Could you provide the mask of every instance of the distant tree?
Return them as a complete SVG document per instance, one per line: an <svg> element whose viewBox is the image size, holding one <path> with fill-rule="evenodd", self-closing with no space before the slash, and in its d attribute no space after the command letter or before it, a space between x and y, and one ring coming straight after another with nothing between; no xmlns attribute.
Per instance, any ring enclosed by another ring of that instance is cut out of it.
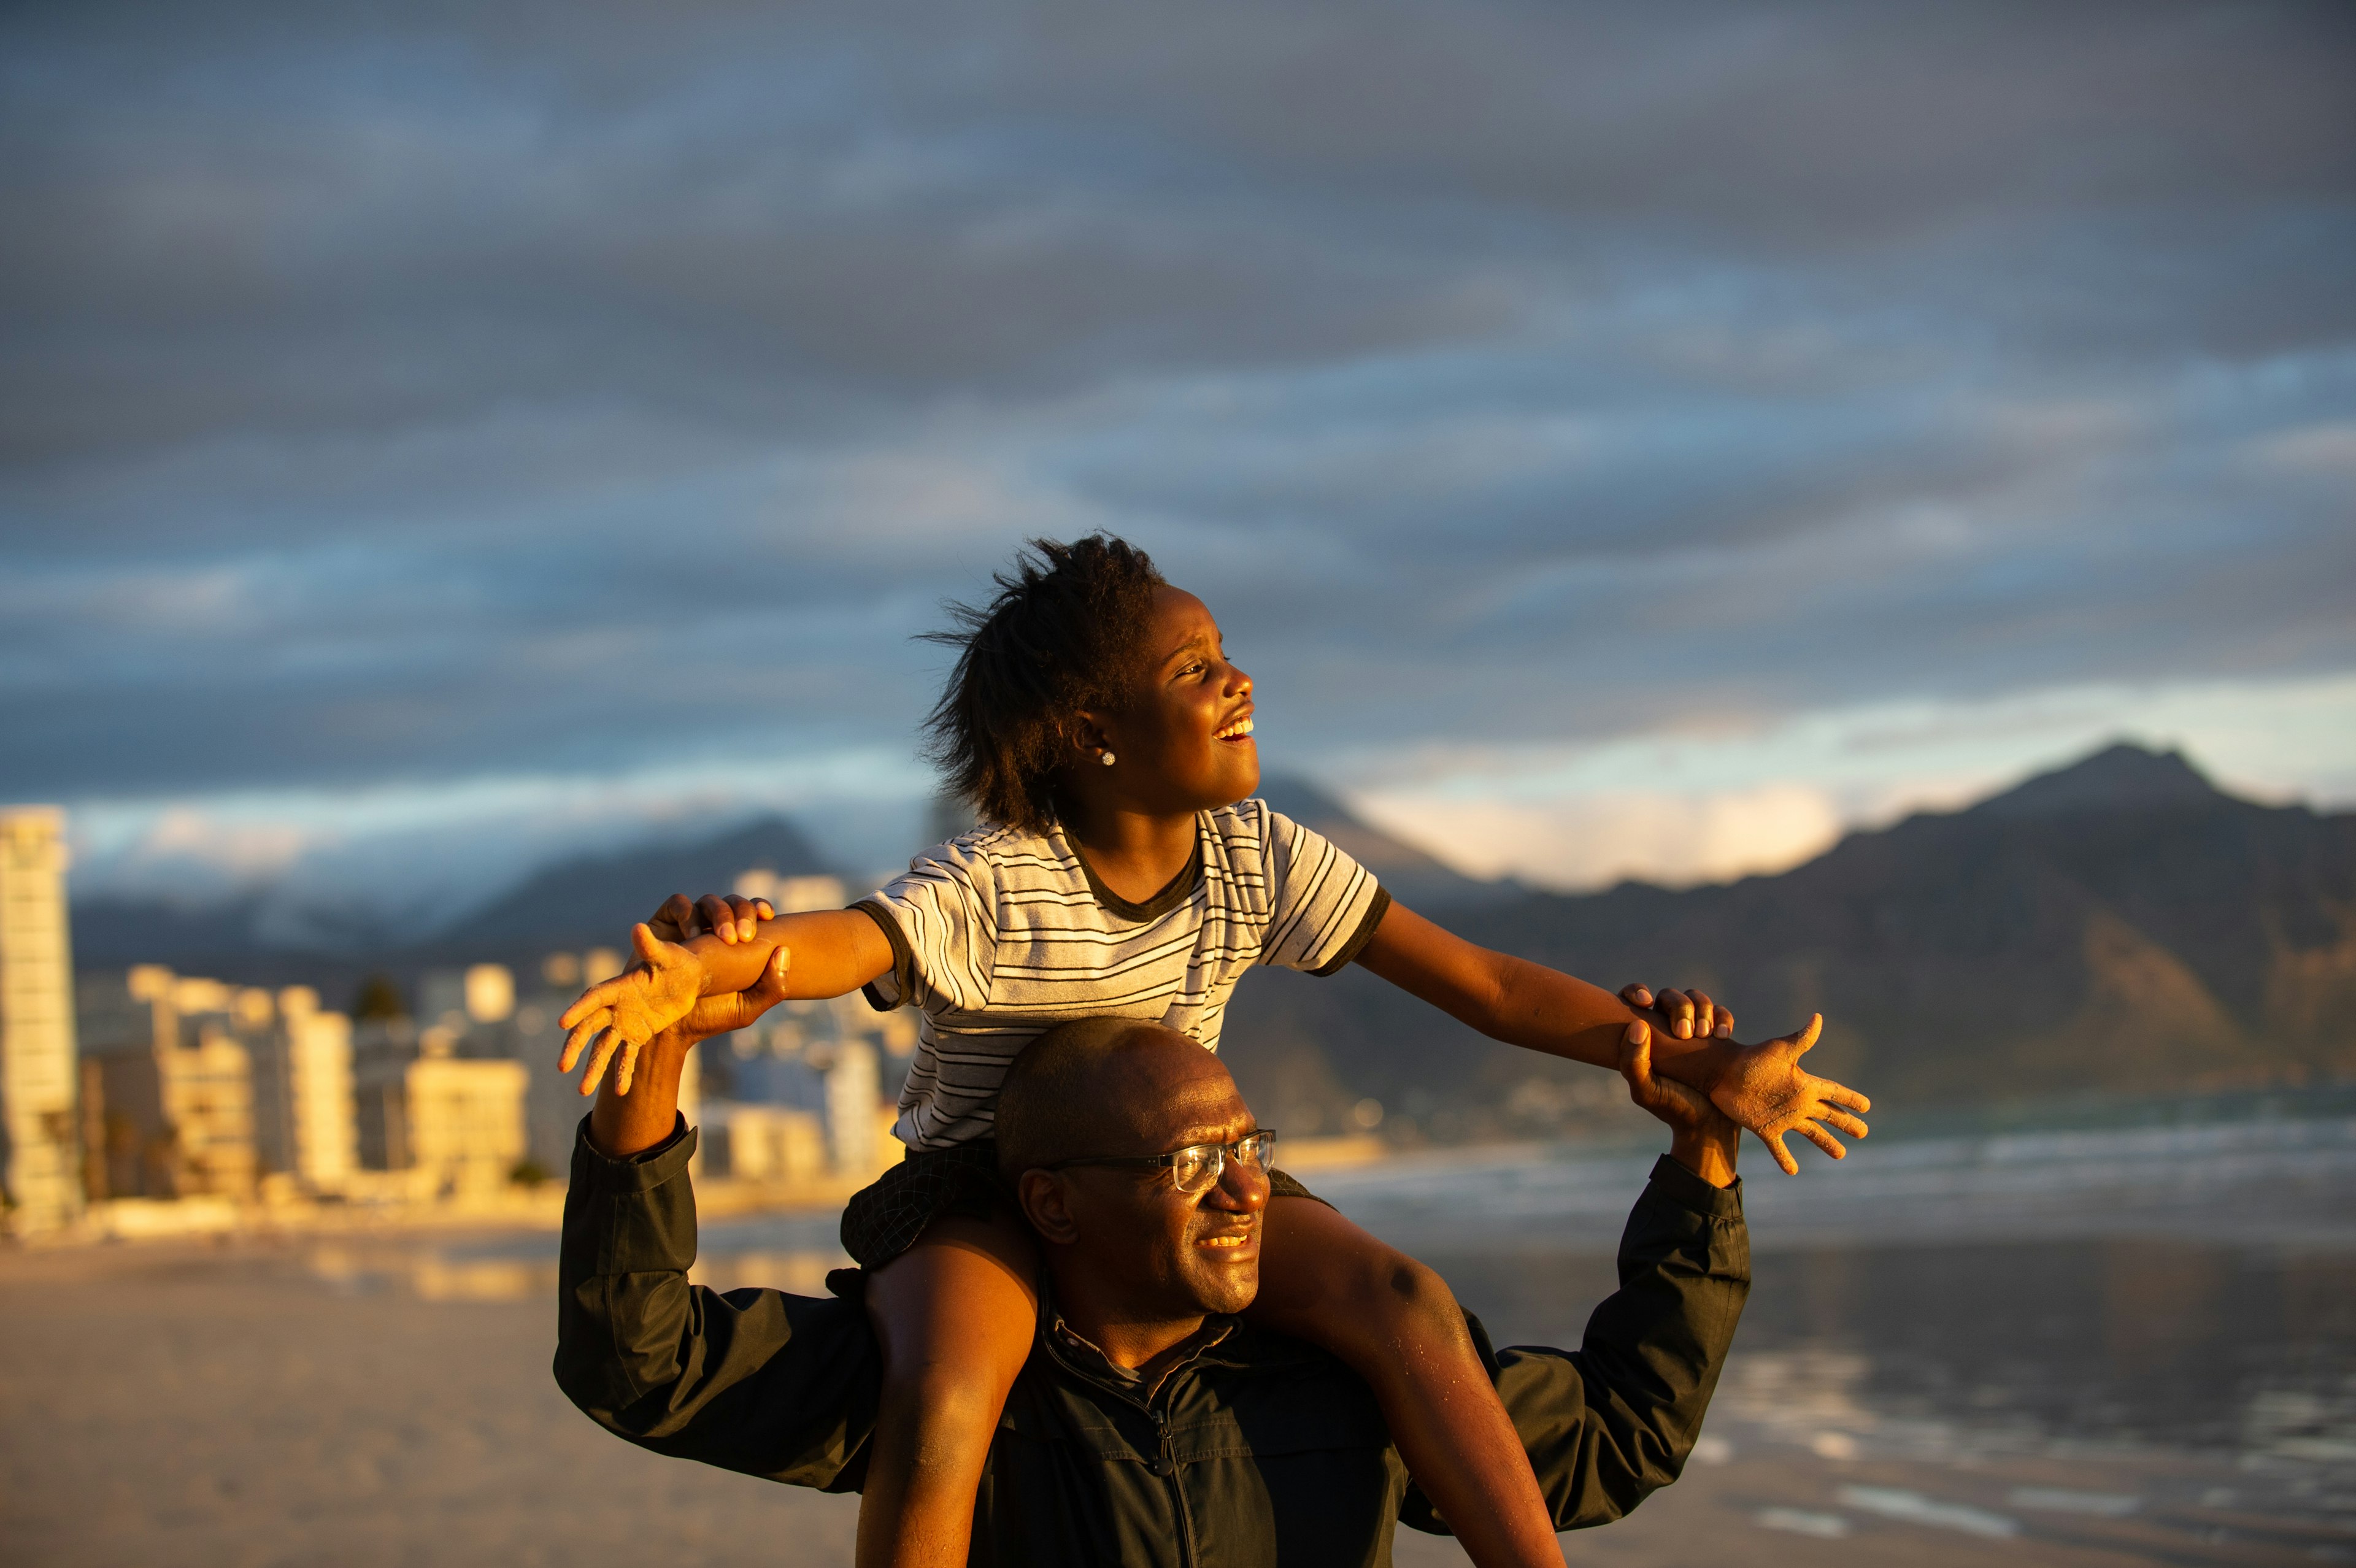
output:
<svg viewBox="0 0 2356 1568"><path fill-rule="evenodd" d="M408 1011L399 988L389 976L378 974L369 976L362 983L352 1005L351 1013L356 1020L404 1019Z"/></svg>
<svg viewBox="0 0 2356 1568"><path fill-rule="evenodd" d="M510 1183L530 1189L537 1188L552 1179L550 1172L535 1159L528 1156L509 1172Z"/></svg>

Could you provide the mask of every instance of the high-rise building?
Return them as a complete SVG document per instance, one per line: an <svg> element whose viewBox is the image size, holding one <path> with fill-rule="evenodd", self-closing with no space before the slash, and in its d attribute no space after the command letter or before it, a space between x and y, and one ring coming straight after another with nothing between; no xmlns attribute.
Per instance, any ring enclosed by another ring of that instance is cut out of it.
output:
<svg viewBox="0 0 2356 1568"><path fill-rule="evenodd" d="M68 858L62 810L37 806L0 810L0 1196L11 1227L22 1232L58 1228L79 1217L82 1200L76 1104L78 1072L65 883Z"/></svg>
<svg viewBox="0 0 2356 1568"><path fill-rule="evenodd" d="M344 1190L358 1162L351 1061L351 1022L346 1015L320 1010L316 991L298 986L279 992L272 1026L248 1043L252 1067L256 1151L262 1169L292 1176L300 1189L315 1194Z"/></svg>

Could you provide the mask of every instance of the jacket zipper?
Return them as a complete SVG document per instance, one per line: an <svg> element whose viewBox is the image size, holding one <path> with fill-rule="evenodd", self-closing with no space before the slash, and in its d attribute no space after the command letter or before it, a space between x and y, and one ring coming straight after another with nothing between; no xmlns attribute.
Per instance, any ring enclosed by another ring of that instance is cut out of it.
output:
<svg viewBox="0 0 2356 1568"><path fill-rule="evenodd" d="M1172 1498L1180 1532L1183 1563L1192 1568L1199 1563L1199 1553L1185 1493L1180 1477L1180 1467L1175 1458L1173 1438L1164 1418L1157 1417L1161 1438L1161 1452L1155 1467L1163 1472Z"/></svg>
<svg viewBox="0 0 2356 1568"><path fill-rule="evenodd" d="M1154 1420L1160 1441L1159 1453L1147 1467L1166 1480L1180 1535L1183 1568L1199 1568L1200 1553L1174 1453L1174 1441L1166 1416L1156 1412L1153 1402L1140 1399L1129 1392L1108 1385L1074 1365L1049 1339L1047 1342L1050 1355L1068 1372L1095 1387L1104 1389ZM1157 1401L1187 1369L1173 1369L1157 1392Z"/></svg>

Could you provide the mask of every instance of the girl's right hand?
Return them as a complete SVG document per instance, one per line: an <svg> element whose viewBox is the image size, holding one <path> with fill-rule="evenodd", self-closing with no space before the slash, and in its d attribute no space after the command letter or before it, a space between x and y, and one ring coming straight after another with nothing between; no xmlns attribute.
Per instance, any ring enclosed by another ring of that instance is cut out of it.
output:
<svg viewBox="0 0 2356 1568"><path fill-rule="evenodd" d="M1641 984L1629 984L1618 992L1621 1000L1633 1008L1657 1013L1661 1030L1673 1039L1731 1038L1734 1026L1734 1013L1697 988L1689 991L1663 987L1656 991Z"/></svg>

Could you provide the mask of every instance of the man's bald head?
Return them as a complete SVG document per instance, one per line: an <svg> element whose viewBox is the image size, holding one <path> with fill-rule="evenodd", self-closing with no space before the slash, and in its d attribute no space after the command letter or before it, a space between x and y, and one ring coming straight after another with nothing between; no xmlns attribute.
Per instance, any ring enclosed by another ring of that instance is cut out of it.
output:
<svg viewBox="0 0 2356 1568"><path fill-rule="evenodd" d="M1098 1016L1061 1024L1035 1039L1015 1059L1001 1089L994 1125L1001 1169L1009 1178L1068 1158L1097 1155L1160 1153L1190 1132L1183 1108L1208 1079L1232 1086L1225 1067L1195 1040L1160 1023Z"/></svg>

